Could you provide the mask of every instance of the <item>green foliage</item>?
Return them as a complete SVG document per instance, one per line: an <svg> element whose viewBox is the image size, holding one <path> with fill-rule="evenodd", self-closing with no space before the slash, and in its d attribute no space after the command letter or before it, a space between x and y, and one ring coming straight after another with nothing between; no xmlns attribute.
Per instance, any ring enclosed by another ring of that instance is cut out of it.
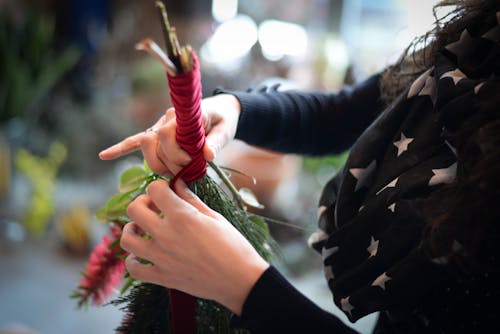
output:
<svg viewBox="0 0 500 334"><path fill-rule="evenodd" d="M135 191L131 191L126 193L120 193L116 194L109 198L105 205L100 208L96 211L95 216L98 220L105 222L122 222L126 223L129 220L126 214L126 209L128 205L135 197Z"/></svg>
<svg viewBox="0 0 500 334"><path fill-rule="evenodd" d="M169 325L170 321L169 315L170 309L168 289L160 286L148 283L144 283L135 285L127 296L121 297L111 302L114 305L122 305L121 310L125 311L126 315L121 325L116 329L117 333L138 333L167 334L172 333Z"/></svg>
<svg viewBox="0 0 500 334"><path fill-rule="evenodd" d="M209 176L205 176L204 178L191 184L190 187L195 194L212 209L218 212L234 225L239 232L247 239L262 257L268 261L272 258L273 251L276 247L276 243L272 240L266 223L262 219L258 219L256 215L249 215L248 212L235 202L240 199L231 200L225 192Z"/></svg>
<svg viewBox="0 0 500 334"><path fill-rule="evenodd" d="M322 157L316 158L318 157L307 157L303 159L303 166L304 170L313 174L319 172L322 168L326 167L330 167L337 171L340 170L345 163L347 159L349 152L345 152L338 155Z"/></svg>
<svg viewBox="0 0 500 334"><path fill-rule="evenodd" d="M68 48L59 52L54 49L54 20L50 17L44 15L39 12L30 11L21 24L17 24L7 13L0 13L0 123L15 117L23 117L30 108L40 102L40 99L48 93L65 73L76 64L79 55L76 49Z"/></svg>
<svg viewBox="0 0 500 334"><path fill-rule="evenodd" d="M103 222L110 222L124 224L131 220L127 217L126 212L127 206L139 195L145 192L147 185L151 182L162 177L153 173L145 162L143 167L137 166L132 167L123 172L120 178L118 188L118 193L110 197L104 205L95 212L95 218Z"/></svg>
<svg viewBox="0 0 500 334"><path fill-rule="evenodd" d="M118 188L121 193L129 192L136 189L141 187L148 179L148 174L143 168L139 167L132 167L124 172L120 177L119 184Z"/></svg>
<svg viewBox="0 0 500 334"><path fill-rule="evenodd" d="M126 313L121 326L116 330L120 333L171 333L171 327L170 310L168 289L156 285L139 282L127 274L121 292L122 296L110 303L114 305L119 305ZM249 241L264 259L270 260L277 249L276 244L271 237L265 219L255 214L248 214L243 205L242 199L236 190L233 194L234 198L230 198L222 188L207 175L202 179L191 184L190 188L203 201L210 207L221 214L239 230ZM126 207L134 198L143 193L151 182L157 179L163 178L153 173L145 162L143 167L136 166L128 169L121 175L118 188L119 192L108 199L107 203L96 212L96 217L103 221L124 224L130 220L126 214ZM212 301L197 299L196 323L197 333L245 333L245 331L233 330L229 327L231 312L217 303ZM255 198L251 201L258 203ZM212 164L213 168L219 168ZM128 294L124 295L129 290Z"/></svg>
<svg viewBox="0 0 500 334"><path fill-rule="evenodd" d="M36 236L40 236L44 233L49 222L55 210L53 200L53 196L56 178L59 168L66 158L67 150L65 146L59 142L54 142L50 147L47 157L37 157L26 150L22 149L16 154L15 161L16 167L27 177L31 184L32 190L30 201L23 220L23 223L28 232Z"/></svg>

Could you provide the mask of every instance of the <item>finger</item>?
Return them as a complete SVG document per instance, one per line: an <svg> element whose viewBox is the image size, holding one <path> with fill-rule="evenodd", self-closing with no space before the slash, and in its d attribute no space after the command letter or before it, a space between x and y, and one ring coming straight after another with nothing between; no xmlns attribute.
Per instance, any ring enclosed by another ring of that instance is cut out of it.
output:
<svg viewBox="0 0 500 334"><path fill-rule="evenodd" d="M176 174L181 170L183 166L187 165L191 160L191 158L188 153L181 148L178 144L176 140L175 127L175 121L172 121L171 123L164 127L159 130L158 135L159 141L158 154L162 161L164 161L169 170L174 174Z"/></svg>
<svg viewBox="0 0 500 334"><path fill-rule="evenodd" d="M192 210L191 212L196 212L195 208L175 194L173 190L170 188L168 183L162 180L158 180L149 184L149 185L146 191L150 196L152 200L165 216L169 216L173 214L182 210Z"/></svg>
<svg viewBox="0 0 500 334"><path fill-rule="evenodd" d="M165 165L159 158L157 154L158 138L155 132L148 132L141 140L140 146L143 153L144 158L152 171L158 174L163 175L170 172Z"/></svg>
<svg viewBox="0 0 500 334"><path fill-rule="evenodd" d="M117 158L135 151L140 148L141 139L145 136L146 132L141 132L126 138L120 142L107 148L99 153L100 159L105 160L111 160Z"/></svg>
<svg viewBox="0 0 500 334"><path fill-rule="evenodd" d="M206 137L206 141L204 149L204 156L207 161L211 161L215 158L217 154L221 149L221 148L225 146L230 139L229 134L225 130L223 124L225 123L220 122L209 131Z"/></svg>
<svg viewBox="0 0 500 334"><path fill-rule="evenodd" d="M206 161L210 161L209 162L214 160L216 156L216 152L217 154L215 147L211 146L206 140L204 147L203 148L203 154Z"/></svg>
<svg viewBox="0 0 500 334"><path fill-rule="evenodd" d="M175 185L175 190L178 196L190 204L202 213L209 216L213 218L217 218L219 214L206 205L203 201L190 190L187 186L184 181L178 180Z"/></svg>
<svg viewBox="0 0 500 334"><path fill-rule="evenodd" d="M129 254L126 259L125 263L127 270L131 276L141 281L153 283L158 285L162 285L161 274L155 266L151 264L144 264L140 262L140 258L133 254Z"/></svg>
<svg viewBox="0 0 500 334"><path fill-rule="evenodd" d="M148 233L154 238L158 227L161 223L161 219L158 215L158 210L152 200L150 196L146 195L140 195L129 204L127 208L127 214L143 231Z"/></svg>
<svg viewBox="0 0 500 334"><path fill-rule="evenodd" d="M166 120L166 122L170 121L170 120L175 118L175 110L174 108L171 108L167 109L165 114Z"/></svg>
<svg viewBox="0 0 500 334"><path fill-rule="evenodd" d="M142 258L151 260L151 254L150 250L152 246L152 241L142 236L142 231L140 227L134 222L130 222L125 225L120 240L120 247L126 251L134 254Z"/></svg>

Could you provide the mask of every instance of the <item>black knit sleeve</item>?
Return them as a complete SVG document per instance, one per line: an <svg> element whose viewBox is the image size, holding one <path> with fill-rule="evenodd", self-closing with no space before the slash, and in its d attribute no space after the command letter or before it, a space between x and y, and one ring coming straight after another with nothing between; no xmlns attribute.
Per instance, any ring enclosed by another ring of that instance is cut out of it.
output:
<svg viewBox="0 0 500 334"><path fill-rule="evenodd" d="M366 127L370 124L383 108L383 104L380 98L379 84L380 73L352 87L346 87L335 93L291 91L282 91L271 89L248 92L236 92L219 90L215 93L225 92L233 94L239 99L242 109L237 129L236 138L253 145L285 153L295 153L307 155L321 155L339 153L349 148Z"/></svg>
<svg viewBox="0 0 500 334"><path fill-rule="evenodd" d="M248 329L252 334L277 333L334 333L343 334L347 333L352 334L357 332L343 323L340 319L320 308L294 288L272 265L263 274L252 289L243 306L241 317L233 316L231 324L232 328Z"/></svg>

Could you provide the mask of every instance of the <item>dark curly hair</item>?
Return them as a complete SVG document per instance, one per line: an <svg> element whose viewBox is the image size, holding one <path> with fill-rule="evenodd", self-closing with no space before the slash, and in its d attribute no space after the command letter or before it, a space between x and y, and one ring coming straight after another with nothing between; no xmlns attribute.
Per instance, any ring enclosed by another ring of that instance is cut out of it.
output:
<svg viewBox="0 0 500 334"><path fill-rule="evenodd" d="M446 203L444 212L435 215L429 225L424 243L432 254L442 254L447 252L462 269L475 272L500 271L500 178L500 91L488 105L463 122L453 136L457 151L458 165L456 181L432 195L432 202ZM500 10L500 0L447 0L439 3L434 7L435 24L433 29L424 35L415 39L405 51L399 61L385 72L381 81L381 90L384 101L389 104L409 86L416 78L433 64L435 54L451 42L457 40L465 27L476 22L482 22L495 16L496 12ZM438 8L454 6L450 12L441 18L436 15ZM462 252L450 251L453 243L458 241Z"/></svg>
<svg viewBox="0 0 500 334"><path fill-rule="evenodd" d="M445 0L440 2L433 7L433 13L435 20L433 28L425 34L414 39L403 53L398 61L384 72L381 83L382 98L388 105L409 86L416 78L430 67L433 63L435 54L451 42L458 39L463 29L471 23L484 18L495 13L500 6L499 0ZM439 9L448 7L451 9L443 16L438 16Z"/></svg>

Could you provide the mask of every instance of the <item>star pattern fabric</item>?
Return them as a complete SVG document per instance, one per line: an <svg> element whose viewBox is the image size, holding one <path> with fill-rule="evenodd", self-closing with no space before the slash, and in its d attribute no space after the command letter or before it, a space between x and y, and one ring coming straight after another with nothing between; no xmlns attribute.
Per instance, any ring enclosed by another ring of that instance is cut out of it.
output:
<svg viewBox="0 0 500 334"><path fill-rule="evenodd" d="M367 186L370 181L370 177L371 173L375 170L376 166L376 161L372 161L366 168L352 168L348 170L357 181L356 180L355 192L364 186Z"/></svg>
<svg viewBox="0 0 500 334"><path fill-rule="evenodd" d="M383 290L387 289L386 288L385 284L390 280L391 280L391 277L387 276L387 275L385 272L375 279L371 285L374 286L378 286Z"/></svg>
<svg viewBox="0 0 500 334"><path fill-rule="evenodd" d="M447 268L451 266L450 254L466 254L458 239L450 242L445 253L436 253L428 246L424 232L430 224L446 207L446 187L453 184L460 166L453 135L478 108L493 108L487 101L499 100L500 12L483 26L466 27L458 38L436 54L434 65L417 78L399 98L379 116L359 138L352 148L344 169L330 182L339 186L325 188L322 198L335 198L334 203L320 203L329 207L318 212L320 225L328 235L310 245L322 253L326 276L335 302L352 322L368 314L382 310L387 312L392 320L397 319L399 308L413 308L415 317L411 319L412 327L407 333L438 332L462 333L459 322L445 320L445 315L450 314L451 319L460 318L464 311L459 308L463 300L484 300L484 296L479 297L486 284L493 284L493 274L474 278L474 282L458 282L444 279ZM485 305L480 305L476 317L484 316ZM431 214L422 208L436 208ZM461 302L449 305L450 298Z"/></svg>
<svg viewBox="0 0 500 334"><path fill-rule="evenodd" d="M397 155L398 157L403 153L408 150L408 145L415 139L413 138L408 138L403 134L405 133L401 133L401 139L393 143L397 148Z"/></svg>
<svg viewBox="0 0 500 334"><path fill-rule="evenodd" d="M375 240L372 235L371 239L370 244L367 249L367 250L371 257L372 256L376 256L378 251L378 248L379 240Z"/></svg>

